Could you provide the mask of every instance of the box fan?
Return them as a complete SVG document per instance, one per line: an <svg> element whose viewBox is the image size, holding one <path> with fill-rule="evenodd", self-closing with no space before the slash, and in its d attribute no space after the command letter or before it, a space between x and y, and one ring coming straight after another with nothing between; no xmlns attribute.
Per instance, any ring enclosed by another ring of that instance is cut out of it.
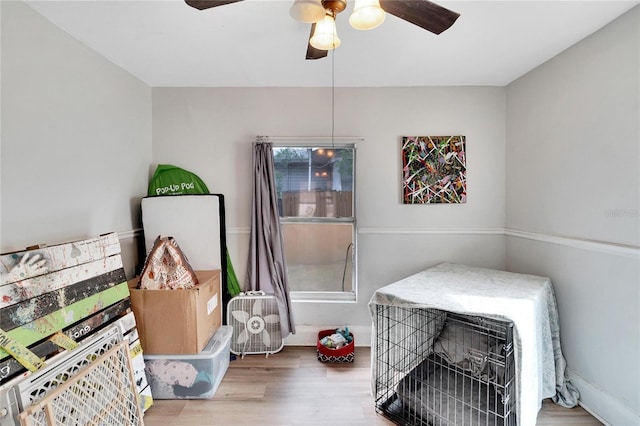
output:
<svg viewBox="0 0 640 426"><path fill-rule="evenodd" d="M267 356L281 350L284 344L284 340L282 336L278 306L274 295L268 295L262 291L252 291L241 293L230 300L227 306L227 324L232 326L233 330L230 347L230 351L236 355L257 354L263 354Z"/></svg>

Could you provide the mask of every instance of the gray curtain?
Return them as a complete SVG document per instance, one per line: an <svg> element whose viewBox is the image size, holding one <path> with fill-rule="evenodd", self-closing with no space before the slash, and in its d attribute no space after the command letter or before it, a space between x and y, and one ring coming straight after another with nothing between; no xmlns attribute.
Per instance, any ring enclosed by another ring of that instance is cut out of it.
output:
<svg viewBox="0 0 640 426"><path fill-rule="evenodd" d="M274 294L278 304L282 334L283 338L296 331L292 317L288 278L278 212L272 144L263 138L259 138L254 145L253 161L254 171L251 230L250 239L249 282L252 290L261 290L268 294Z"/></svg>

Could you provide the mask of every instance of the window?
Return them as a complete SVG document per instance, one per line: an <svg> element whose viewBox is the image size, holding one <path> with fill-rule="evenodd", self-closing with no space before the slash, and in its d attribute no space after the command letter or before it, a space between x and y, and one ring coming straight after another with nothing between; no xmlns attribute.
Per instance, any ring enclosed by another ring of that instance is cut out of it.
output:
<svg viewBox="0 0 640 426"><path fill-rule="evenodd" d="M310 146L275 145L273 150L278 204L291 292L293 300L355 300L356 290L355 239L356 234L354 169L355 165L355 145L317 145Z"/></svg>

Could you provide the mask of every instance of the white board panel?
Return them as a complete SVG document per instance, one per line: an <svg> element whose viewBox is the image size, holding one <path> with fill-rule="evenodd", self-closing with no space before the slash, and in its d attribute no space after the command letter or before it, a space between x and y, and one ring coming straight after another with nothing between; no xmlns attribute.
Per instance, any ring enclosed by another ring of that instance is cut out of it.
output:
<svg viewBox="0 0 640 426"><path fill-rule="evenodd" d="M147 256L153 246L155 239L160 235L164 237L173 237L186 256L190 264L194 270L201 270L222 269L221 232L220 203L220 198L215 195L171 195L173 196L147 197L142 199L142 217L146 251Z"/></svg>

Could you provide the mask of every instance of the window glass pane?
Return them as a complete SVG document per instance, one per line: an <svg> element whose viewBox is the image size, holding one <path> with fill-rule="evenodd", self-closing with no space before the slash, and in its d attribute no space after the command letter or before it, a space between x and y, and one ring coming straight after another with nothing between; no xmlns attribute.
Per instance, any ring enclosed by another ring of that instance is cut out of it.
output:
<svg viewBox="0 0 640 426"><path fill-rule="evenodd" d="M274 158L280 217L303 217L330 218L353 217L353 148L324 148L274 147Z"/></svg>
<svg viewBox="0 0 640 426"><path fill-rule="evenodd" d="M290 291L353 292L353 255L353 225L349 223L306 223L281 223L289 278Z"/></svg>
<svg viewBox="0 0 640 426"><path fill-rule="evenodd" d="M290 290L303 300L327 297L332 300L349 300L356 295L355 235L354 186L355 145L325 146L290 146L274 146L273 151L279 212L288 271Z"/></svg>

